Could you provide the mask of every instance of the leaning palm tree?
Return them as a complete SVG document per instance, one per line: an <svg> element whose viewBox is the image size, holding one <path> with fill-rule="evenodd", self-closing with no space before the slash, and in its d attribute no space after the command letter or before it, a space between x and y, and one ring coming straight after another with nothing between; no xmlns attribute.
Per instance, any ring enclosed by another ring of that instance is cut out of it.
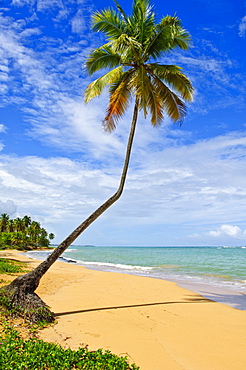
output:
<svg viewBox="0 0 246 370"><path fill-rule="evenodd" d="M139 111L143 111L144 115L150 114L151 123L155 126L160 124L166 114L175 122L182 121L186 113L186 107L184 101L192 101L193 88L188 78L182 73L181 68L174 65L167 65L157 61L165 54L176 48L187 50L190 41L190 37L187 31L183 29L180 20L175 16L166 16L157 23L154 11L148 0L133 0L132 13L129 17L115 0L117 10L110 8L94 13L92 20L92 27L93 31L104 33L107 42L89 54L85 65L90 75L101 70L107 72L88 86L85 92L85 101L87 102L100 95L107 86L109 91L109 103L103 124L106 131L114 130L118 121L126 111L132 100L134 107L125 160L119 186L116 192L81 224L54 250L50 256L31 272L14 280L9 286L5 287L5 291L10 293L11 302L13 306L23 307L33 322L42 319L54 320L52 315L48 316L49 310L34 292L37 287L42 276L75 239L94 221L114 203L118 200L122 193L126 178L137 119Z"/></svg>

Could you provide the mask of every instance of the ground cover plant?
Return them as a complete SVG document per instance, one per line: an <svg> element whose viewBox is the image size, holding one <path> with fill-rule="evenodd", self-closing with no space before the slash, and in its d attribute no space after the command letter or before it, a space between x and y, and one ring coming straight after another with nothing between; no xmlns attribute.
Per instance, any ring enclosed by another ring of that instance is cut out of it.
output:
<svg viewBox="0 0 246 370"><path fill-rule="evenodd" d="M69 349L62 348L60 345L45 342L36 338L24 340L19 336L18 332L7 326L6 326L3 333L0 336L0 360L1 368L7 370L25 370L29 369L36 370L68 370L72 369L95 370L138 370L139 368L134 364L130 365L127 361L127 357L119 357L113 354L109 351L104 351L100 349L96 351L89 351L86 347L80 348L76 351Z"/></svg>
<svg viewBox="0 0 246 370"><path fill-rule="evenodd" d="M0 258L0 274L12 274L24 272L26 271L25 266L24 264L18 261L15 261L4 258Z"/></svg>

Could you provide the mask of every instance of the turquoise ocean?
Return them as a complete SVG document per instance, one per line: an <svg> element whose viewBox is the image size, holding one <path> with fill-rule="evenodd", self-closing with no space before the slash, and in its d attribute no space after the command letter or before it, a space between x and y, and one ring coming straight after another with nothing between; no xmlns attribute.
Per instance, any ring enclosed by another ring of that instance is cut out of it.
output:
<svg viewBox="0 0 246 370"><path fill-rule="evenodd" d="M63 254L59 260L64 262L80 264L90 269L124 273L144 276L177 282L180 286L189 289L198 293L209 299L230 305L236 308L246 310L246 246L238 247L223 246L213 247L133 247L116 247L112 246L106 247L75 245L71 245ZM29 257L42 260L46 258L50 251L31 251L26 253Z"/></svg>

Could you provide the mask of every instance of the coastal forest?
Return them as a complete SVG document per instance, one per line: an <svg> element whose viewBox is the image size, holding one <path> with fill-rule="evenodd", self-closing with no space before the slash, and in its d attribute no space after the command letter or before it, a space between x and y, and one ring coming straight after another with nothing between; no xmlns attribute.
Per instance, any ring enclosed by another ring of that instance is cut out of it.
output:
<svg viewBox="0 0 246 370"><path fill-rule="evenodd" d="M0 249L7 249L30 250L35 249L46 248L50 246L50 241L56 236L52 233L48 233L45 228L41 227L40 223L31 219L32 218L26 215L22 218L18 217L12 220L9 215L3 212L0 217Z"/></svg>

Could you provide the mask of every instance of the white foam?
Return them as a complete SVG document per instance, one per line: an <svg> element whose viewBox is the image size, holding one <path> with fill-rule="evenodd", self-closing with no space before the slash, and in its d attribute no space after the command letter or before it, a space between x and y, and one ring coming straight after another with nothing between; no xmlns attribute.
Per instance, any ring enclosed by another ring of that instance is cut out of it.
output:
<svg viewBox="0 0 246 370"><path fill-rule="evenodd" d="M85 265L97 266L104 267L108 267L121 269L128 270L137 270L148 271L154 269L151 267L141 266L137 266L118 264L102 262L92 262L79 260L76 262Z"/></svg>

